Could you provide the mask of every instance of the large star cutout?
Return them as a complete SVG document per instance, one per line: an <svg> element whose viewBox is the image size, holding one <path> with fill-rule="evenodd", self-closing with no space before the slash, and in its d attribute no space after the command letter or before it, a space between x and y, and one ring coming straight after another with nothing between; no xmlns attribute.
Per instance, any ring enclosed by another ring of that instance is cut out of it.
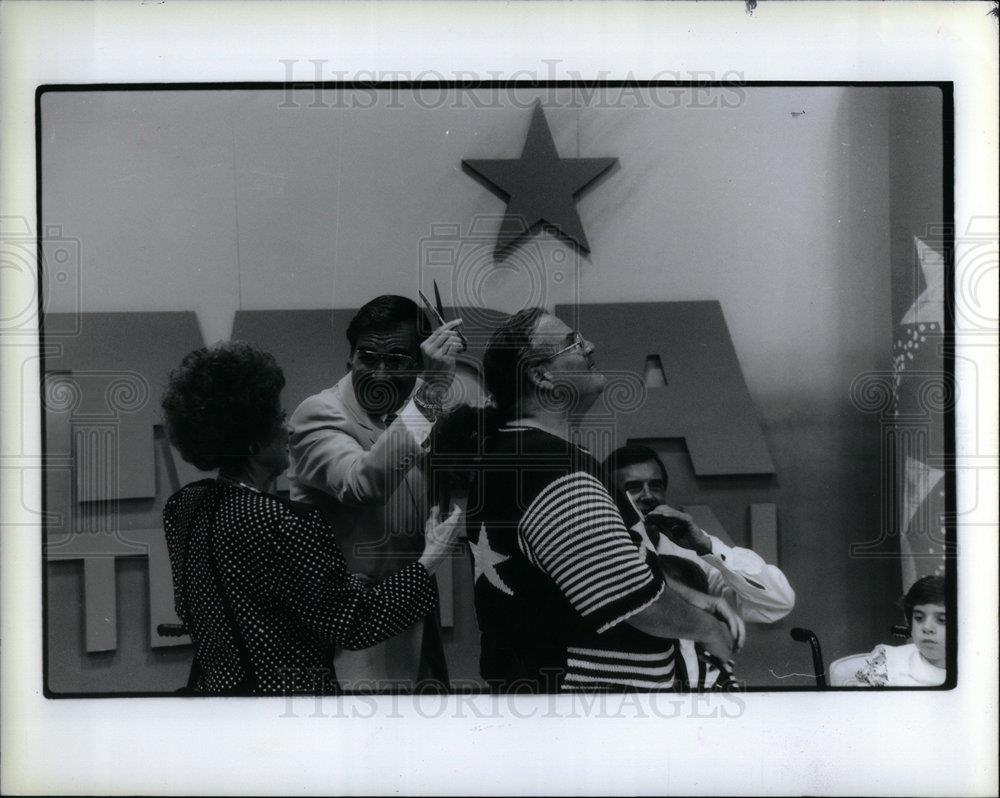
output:
<svg viewBox="0 0 1000 798"><path fill-rule="evenodd" d="M466 159L462 161L463 167L485 182L490 189L507 202L507 209L500 226L494 255L498 260L502 259L543 224L553 227L556 232L586 253L591 251L576 206L576 197L617 162L617 158L560 158L540 103L535 103L527 138L519 159Z"/></svg>
<svg viewBox="0 0 1000 798"><path fill-rule="evenodd" d="M479 531L477 543L470 542L470 547L473 553L474 567L474 583L483 577L497 589L511 596L514 596L513 590L505 584L496 569L498 565L510 559L509 556L498 553L490 548L487 531L484 524Z"/></svg>

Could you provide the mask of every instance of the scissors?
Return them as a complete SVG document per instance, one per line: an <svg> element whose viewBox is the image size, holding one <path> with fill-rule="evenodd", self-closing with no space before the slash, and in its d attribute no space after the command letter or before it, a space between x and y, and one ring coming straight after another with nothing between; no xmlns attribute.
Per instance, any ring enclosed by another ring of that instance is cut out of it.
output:
<svg viewBox="0 0 1000 798"><path fill-rule="evenodd" d="M426 309L436 318L440 326L446 323L443 313L443 306L439 290L435 280L433 284L436 302L436 307L432 305L422 291L418 290L418 295L424 304ZM468 346L467 340L460 330L455 329L462 343L462 351L466 350Z"/></svg>

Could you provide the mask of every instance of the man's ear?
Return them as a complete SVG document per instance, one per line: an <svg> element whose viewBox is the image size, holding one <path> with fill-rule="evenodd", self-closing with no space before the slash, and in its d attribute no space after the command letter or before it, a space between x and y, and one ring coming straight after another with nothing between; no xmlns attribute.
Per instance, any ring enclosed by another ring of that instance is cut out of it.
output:
<svg viewBox="0 0 1000 798"><path fill-rule="evenodd" d="M541 390L551 390L554 386L550 373L545 368L542 364L529 367L526 373L528 381L537 388Z"/></svg>

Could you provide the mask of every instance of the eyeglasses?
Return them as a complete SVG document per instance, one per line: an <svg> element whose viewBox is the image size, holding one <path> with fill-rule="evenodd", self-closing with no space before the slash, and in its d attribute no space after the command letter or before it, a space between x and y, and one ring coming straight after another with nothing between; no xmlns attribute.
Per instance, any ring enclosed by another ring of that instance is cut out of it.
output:
<svg viewBox="0 0 1000 798"><path fill-rule="evenodd" d="M366 349L357 349L355 353L360 363L367 368L375 369L382 363L387 371L399 371L412 369L417 365L417 361L412 356L398 353L384 353Z"/></svg>
<svg viewBox="0 0 1000 798"><path fill-rule="evenodd" d="M573 336L573 342L553 354L545 356L545 360L551 360L566 352L578 347L583 351L587 343L582 334L578 331L574 331L570 334Z"/></svg>

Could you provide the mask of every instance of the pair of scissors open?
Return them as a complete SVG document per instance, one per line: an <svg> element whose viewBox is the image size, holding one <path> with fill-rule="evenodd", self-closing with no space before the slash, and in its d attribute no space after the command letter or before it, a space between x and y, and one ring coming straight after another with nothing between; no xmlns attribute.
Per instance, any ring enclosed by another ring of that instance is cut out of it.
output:
<svg viewBox="0 0 1000 798"><path fill-rule="evenodd" d="M431 315L436 318L439 325L442 325L446 323L443 312L443 306L438 288L435 280L433 284L436 302L436 307L432 305L422 291L418 290L418 295ZM462 344L462 352L468 348L467 340L459 329L454 331L457 332Z"/></svg>

